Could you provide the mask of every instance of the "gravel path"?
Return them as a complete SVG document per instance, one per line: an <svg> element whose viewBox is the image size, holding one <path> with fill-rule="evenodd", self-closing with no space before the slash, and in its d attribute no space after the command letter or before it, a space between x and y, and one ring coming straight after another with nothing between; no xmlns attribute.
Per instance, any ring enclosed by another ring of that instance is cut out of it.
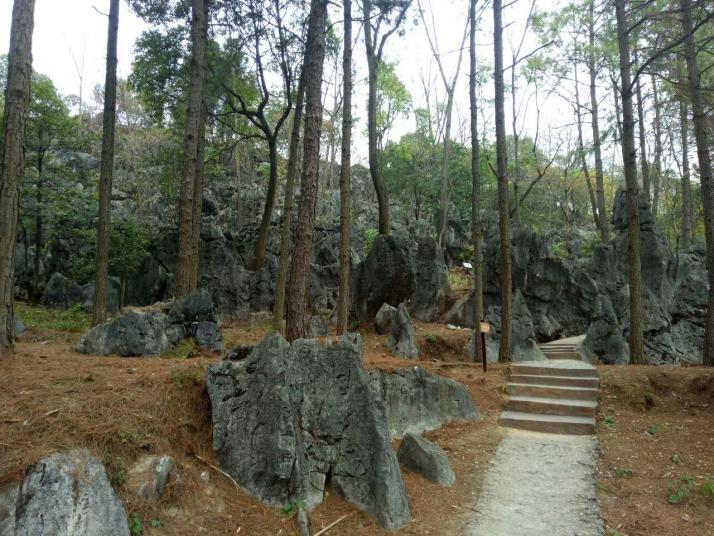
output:
<svg viewBox="0 0 714 536"><path fill-rule="evenodd" d="M498 448L486 475L477 505L461 536L600 536L604 534L596 492L595 475L599 447L596 438L591 436L570 436L508 430Z"/></svg>

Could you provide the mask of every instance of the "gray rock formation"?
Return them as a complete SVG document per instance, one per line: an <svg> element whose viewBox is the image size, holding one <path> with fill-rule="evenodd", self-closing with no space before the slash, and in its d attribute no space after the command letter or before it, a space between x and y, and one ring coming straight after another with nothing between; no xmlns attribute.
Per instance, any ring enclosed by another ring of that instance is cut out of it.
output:
<svg viewBox="0 0 714 536"><path fill-rule="evenodd" d="M622 335L622 330L612 305L608 297L602 294L597 297L595 311L584 341L579 349L582 355L592 362L598 361L608 364L629 364L629 348Z"/></svg>
<svg viewBox="0 0 714 536"><path fill-rule="evenodd" d="M346 336L335 344L322 346L315 340L298 340L289 345L278 333L272 333L256 346L246 359L238 361L221 361L210 366L207 375L207 387L212 406L213 446L222 469L226 471L247 491L270 505L283 506L299 498L309 510L322 502L325 487L329 485L349 502L374 517L387 529L395 530L411 520L404 486L395 453L391 446L383 402L370 387L369 377L362 367L361 344L358 337Z"/></svg>
<svg viewBox="0 0 714 536"><path fill-rule="evenodd" d="M398 452L398 459L400 464L421 475L428 480L445 487L451 487L456 479L445 452L439 446L420 436L411 434L407 434L403 439Z"/></svg>
<svg viewBox="0 0 714 536"><path fill-rule="evenodd" d="M393 373L377 370L370 371L372 388L384 402L389 429L392 437L401 437L408 433L419 434L426 431L436 430L446 423L454 421L479 421L481 417L471 397L462 385L448 378L431 375L421 367L395 369Z"/></svg>
<svg viewBox="0 0 714 536"><path fill-rule="evenodd" d="M375 330L377 334L385 334L389 332L393 321L396 316L397 312L396 308L385 302L380 308L375 316L374 323Z"/></svg>
<svg viewBox="0 0 714 536"><path fill-rule="evenodd" d="M134 466L129 469L126 487L131 490L138 496L147 500L154 500L160 497L169 480L178 481L180 478L177 466L173 458L169 456L165 456L148 455L142 457Z"/></svg>
<svg viewBox="0 0 714 536"><path fill-rule="evenodd" d="M15 536L15 512L18 494L19 494L19 485L13 483L0 489L0 536Z"/></svg>
<svg viewBox="0 0 714 536"><path fill-rule="evenodd" d="M391 352L400 357L410 359L417 359L419 352L416 342L416 335L414 327L405 305L400 303L393 318L385 345Z"/></svg>
<svg viewBox="0 0 714 536"><path fill-rule="evenodd" d="M314 315L310 317L308 325L308 333L311 338L325 336L329 334L329 326L327 322L323 316L319 315Z"/></svg>
<svg viewBox="0 0 714 536"><path fill-rule="evenodd" d="M15 505L15 531L9 533L18 536L130 536L125 509L109 484L104 466L86 450L79 449L63 453L57 453L34 464L28 471L20 486ZM0 534L4 534L5 527L0 527Z"/></svg>
<svg viewBox="0 0 714 536"><path fill-rule="evenodd" d="M411 298L415 290L415 277L408 247L403 240L390 235L386 236L380 235L375 238L372 247L364 261L358 265L353 276L352 309L354 315L363 322L372 321L381 306L386 303L396 307L401 303Z"/></svg>
<svg viewBox="0 0 714 536"><path fill-rule="evenodd" d="M415 288L413 297L410 304L411 313L416 319L427 322L437 321L445 309L446 300L450 290L448 271L443 252L434 239L427 237L419 241L414 270L415 276Z"/></svg>

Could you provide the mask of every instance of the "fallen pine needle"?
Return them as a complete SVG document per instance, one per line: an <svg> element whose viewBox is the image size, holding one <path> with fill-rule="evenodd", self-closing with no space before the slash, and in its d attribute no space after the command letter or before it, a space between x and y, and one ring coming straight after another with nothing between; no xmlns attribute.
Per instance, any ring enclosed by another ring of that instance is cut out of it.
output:
<svg viewBox="0 0 714 536"><path fill-rule="evenodd" d="M201 461L216 471L223 475L231 481L235 486L238 491L240 491L240 487L236 481L227 473L216 466L212 464L198 454L194 453L194 456Z"/></svg>
<svg viewBox="0 0 714 536"><path fill-rule="evenodd" d="M45 417L50 416L61 411L61 408L59 408L57 409L51 410L44 414Z"/></svg>
<svg viewBox="0 0 714 536"><path fill-rule="evenodd" d="M327 526L316 533L312 536L319 536L325 533L339 523L343 521L351 515L352 514L346 514L332 523Z"/></svg>

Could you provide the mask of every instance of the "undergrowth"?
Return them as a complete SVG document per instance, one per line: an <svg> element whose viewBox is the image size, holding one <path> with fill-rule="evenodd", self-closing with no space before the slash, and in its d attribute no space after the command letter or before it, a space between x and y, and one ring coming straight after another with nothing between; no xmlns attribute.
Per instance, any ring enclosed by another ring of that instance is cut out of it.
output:
<svg viewBox="0 0 714 536"><path fill-rule="evenodd" d="M47 329L57 331L77 333L86 331L91 327L91 316L85 313L79 304L67 309L60 309L22 303L15 303L15 313L17 316L26 327L36 329Z"/></svg>

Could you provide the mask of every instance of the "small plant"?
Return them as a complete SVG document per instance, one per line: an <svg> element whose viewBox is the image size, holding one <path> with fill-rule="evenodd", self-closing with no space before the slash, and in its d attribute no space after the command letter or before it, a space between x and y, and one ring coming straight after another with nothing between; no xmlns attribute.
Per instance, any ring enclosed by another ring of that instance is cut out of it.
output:
<svg viewBox="0 0 714 536"><path fill-rule="evenodd" d="M610 536L627 536L626 534L622 533L621 534L618 530L610 528L608 531L607 535Z"/></svg>
<svg viewBox="0 0 714 536"><path fill-rule="evenodd" d="M438 336L432 333L428 333L425 335L425 339L427 343L434 344L438 342L439 338Z"/></svg>
<svg viewBox="0 0 714 536"><path fill-rule="evenodd" d="M714 503L714 478L712 478L703 483L702 487L702 491L706 497L708 497Z"/></svg>
<svg viewBox="0 0 714 536"><path fill-rule="evenodd" d="M647 428L647 434L651 436L655 436L658 430L658 429L657 425L652 425Z"/></svg>
<svg viewBox="0 0 714 536"><path fill-rule="evenodd" d="M684 461L680 455L676 453L672 455L671 459L672 463L677 464L675 465L680 465L684 463Z"/></svg>
<svg viewBox="0 0 714 536"><path fill-rule="evenodd" d="M603 419L604 424L609 428L611 428L614 426L615 422L613 417L609 415L606 415Z"/></svg>
<svg viewBox="0 0 714 536"><path fill-rule="evenodd" d="M624 477L625 476L630 477L635 476L636 472L632 469L624 468L616 468L615 470L615 474L620 477Z"/></svg>
<svg viewBox="0 0 714 536"><path fill-rule="evenodd" d="M162 521L158 518L155 518L151 520L151 524L150 522L152 528L157 528L163 526L163 525Z"/></svg>
<svg viewBox="0 0 714 536"><path fill-rule="evenodd" d="M694 479L688 475L684 475L672 482L669 487L669 491L668 502L671 504L680 504L687 499L694 484Z"/></svg>
<svg viewBox="0 0 714 536"><path fill-rule="evenodd" d="M142 536L143 532L143 526L141 520L139 516L136 512L131 512L129 519L129 523L130 533L134 536Z"/></svg>
<svg viewBox="0 0 714 536"><path fill-rule="evenodd" d="M304 502L300 499L295 499L283 506L282 510L283 514L288 516L292 515L304 507Z"/></svg>
<svg viewBox="0 0 714 536"><path fill-rule="evenodd" d="M171 382L179 388L183 388L191 384L196 386L201 384L202 378L197 369L193 368L175 368L171 370L170 377Z"/></svg>
<svg viewBox="0 0 714 536"><path fill-rule="evenodd" d="M192 339L183 339L175 346L166 352L162 357L169 357L179 359L186 359L193 356L195 349L195 345Z"/></svg>
<svg viewBox="0 0 714 536"><path fill-rule="evenodd" d="M372 246L375 239L378 236L379 232L377 229L369 228L365 230L365 236L367 248L369 250Z"/></svg>
<svg viewBox="0 0 714 536"><path fill-rule="evenodd" d="M644 390L644 394L645 408L650 409L655 406L655 401L654 394L650 386L646 386Z"/></svg>
<svg viewBox="0 0 714 536"><path fill-rule="evenodd" d="M468 289L472 288L472 284L473 282L471 278L460 270L450 270L448 275L449 283L450 288L456 290L461 290Z"/></svg>
<svg viewBox="0 0 714 536"><path fill-rule="evenodd" d="M106 467L109 481L112 486L117 489L122 488L125 484L127 480L127 471L126 466L121 458L120 458L109 453L104 457L104 463Z"/></svg>
<svg viewBox="0 0 714 536"><path fill-rule="evenodd" d="M551 254L555 257L563 260L568 259L570 255L565 244L563 242L559 242L551 245L550 250Z"/></svg>

